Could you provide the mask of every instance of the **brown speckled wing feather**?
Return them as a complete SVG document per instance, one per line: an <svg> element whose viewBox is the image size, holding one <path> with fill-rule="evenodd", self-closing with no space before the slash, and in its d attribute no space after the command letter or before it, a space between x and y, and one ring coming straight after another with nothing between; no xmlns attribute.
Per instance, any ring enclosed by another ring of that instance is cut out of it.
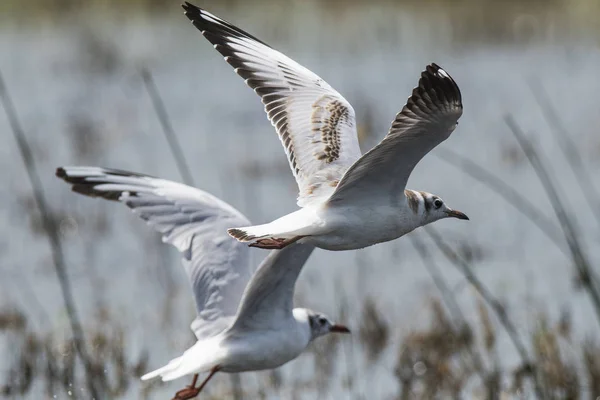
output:
<svg viewBox="0 0 600 400"><path fill-rule="evenodd" d="M296 62L246 32L206 11L186 2L183 6L186 15L205 37L245 81L261 98L270 121L277 131L286 153L293 173L299 187L298 205L305 206L311 202L327 198L332 192L344 173L361 155L356 132L354 109L344 98L321 78Z"/></svg>

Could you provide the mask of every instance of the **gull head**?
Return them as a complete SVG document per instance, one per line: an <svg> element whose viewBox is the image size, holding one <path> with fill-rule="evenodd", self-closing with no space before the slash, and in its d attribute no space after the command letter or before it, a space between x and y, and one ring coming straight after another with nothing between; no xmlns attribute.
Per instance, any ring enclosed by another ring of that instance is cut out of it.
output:
<svg viewBox="0 0 600 400"><path fill-rule="evenodd" d="M423 225L431 223L444 218L455 218L465 220L469 220L468 216L462 212L448 207L444 201L439 196L425 192L410 191L410 196L407 192L407 197L409 205L414 211L419 213L424 220Z"/></svg>
<svg viewBox="0 0 600 400"><path fill-rule="evenodd" d="M334 323L330 318L325 315L321 313L306 309L302 310L306 312L306 318L307 318L311 333L311 341L321 336L331 333L344 333L349 334L350 330L346 326Z"/></svg>

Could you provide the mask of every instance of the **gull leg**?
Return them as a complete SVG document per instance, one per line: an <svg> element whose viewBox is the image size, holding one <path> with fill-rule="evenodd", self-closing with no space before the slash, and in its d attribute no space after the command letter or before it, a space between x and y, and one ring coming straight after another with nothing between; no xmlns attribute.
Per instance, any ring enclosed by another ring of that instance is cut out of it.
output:
<svg viewBox="0 0 600 400"><path fill-rule="evenodd" d="M199 374L194 374L193 379L191 385L188 386L183 389L176 392L175 397L171 400L183 400L190 399L196 396L194 393L196 389L195 386L199 376Z"/></svg>
<svg viewBox="0 0 600 400"><path fill-rule="evenodd" d="M200 386L198 389L198 393L203 389L208 382L213 376L215 374L220 370L220 366L216 366L212 368L210 373Z"/></svg>
<svg viewBox="0 0 600 400"><path fill-rule="evenodd" d="M253 247L265 249L281 249L283 248L282 243L283 239L269 238L265 239L261 239L256 241L255 243L249 244L249 247Z"/></svg>
<svg viewBox="0 0 600 400"><path fill-rule="evenodd" d="M249 244L249 247L255 247L265 249L282 249L287 246L305 237L306 236L296 236L290 239L278 238L270 238L260 239L253 243Z"/></svg>
<svg viewBox="0 0 600 400"><path fill-rule="evenodd" d="M175 397L171 400L187 400L195 398L201 391L216 372L220 370L220 366L214 366L207 377L197 389L195 386L198 379L198 374L195 374L193 378L192 384L181 390L175 393Z"/></svg>

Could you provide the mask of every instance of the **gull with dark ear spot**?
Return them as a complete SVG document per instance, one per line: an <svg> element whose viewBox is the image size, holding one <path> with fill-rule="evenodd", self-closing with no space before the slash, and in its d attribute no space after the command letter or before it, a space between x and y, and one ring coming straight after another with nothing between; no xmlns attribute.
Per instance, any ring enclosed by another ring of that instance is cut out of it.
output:
<svg viewBox="0 0 600 400"><path fill-rule="evenodd" d="M301 209L264 225L234 227L228 230L229 235L250 246L271 249L281 249L295 242L304 243L330 250L352 250L395 239L419 227L444 218L468 219L465 214L447 207L444 203L435 208L432 193L404 190L410 174L419 161L430 151L450 136L462 114L462 97L456 82L446 71L434 63L427 65L406 104L397 115L385 139L363 156L358 143L354 110L348 101L319 76L245 31L207 11L186 2L183 6L186 15L193 24L255 92L261 99L268 117L278 134L299 188L298 203Z"/></svg>
<svg viewBox="0 0 600 400"><path fill-rule="evenodd" d="M162 235L163 241L174 246L181 252L183 265L190 280L196 305L197 316L191 326L198 340L193 346L165 366L143 376L143 380L161 377L165 382L189 375L195 375L191 385L176 393L174 400L193 399L216 372L242 372L275 368L294 359L303 352L310 342L320 336L334 332L349 333L348 329L332 322L325 315L303 308L294 308L293 299L295 284L304 264L314 250L314 246L297 244L280 251L272 251L257 268L252 267L249 247L227 236L226 229L230 226L249 223L246 217L230 205L203 191L181 184L136 173L96 167L62 167L57 169L56 175L72 186L73 191L91 197L97 197L122 203ZM199 374L209 373L200 385L196 386Z"/></svg>

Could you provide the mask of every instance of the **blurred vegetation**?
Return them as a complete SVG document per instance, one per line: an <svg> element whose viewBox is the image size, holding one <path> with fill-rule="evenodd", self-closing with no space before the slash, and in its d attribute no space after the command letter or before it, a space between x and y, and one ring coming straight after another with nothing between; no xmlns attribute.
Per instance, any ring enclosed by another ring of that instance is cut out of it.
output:
<svg viewBox="0 0 600 400"><path fill-rule="evenodd" d="M533 364L511 370L501 367L495 340L497 324L490 320L486 306L480 303L480 319L458 328L438 299L431 299L431 320L428 327L405 334L395 351L391 342L382 342L380 322L374 327L369 318L363 319L360 328L359 343L370 360L373 356L373 349L397 354L394 374L398 382L397 399L469 398L486 399L511 398L530 392L534 373L541 380L545 399L580 399L585 392L594 400L600 392L600 344L595 338L579 343L573 339L568 314L556 322L550 322L541 314L537 327L528 338L529 344L534 350ZM4 382L0 381L0 395L9 398L21 398L29 394L35 385L43 386L45 394L50 398L74 398L87 399L85 381L81 375L81 367L70 339L57 337L51 333L39 334L27 327L27 316L17 309L5 310L0 313L0 332L9 342L10 350L6 357L10 364ZM148 368L148 349L142 350L136 359L130 361L124 352L127 346L118 322L104 310L99 310L97 327L86 332L90 340L91 356L96 378L101 382L108 398L119 398L131 393L130 388ZM312 344L311 351L315 364L313 375L308 382L287 381L276 371L262 375L257 389L249 388L242 390L243 398L266 398L287 385L293 389L291 399L315 391L317 398L326 396L335 377L334 373L342 367L335 356L340 344L339 336L330 335ZM205 398L228 398L232 395L230 386L222 379L208 386ZM149 398L155 389L161 386L161 382L148 382L140 387L136 398ZM473 352L481 352L486 366L483 374L470 360ZM366 301L364 310L370 313L379 313L371 299ZM360 377L345 376L346 383L352 392L352 383Z"/></svg>
<svg viewBox="0 0 600 400"><path fill-rule="evenodd" d="M344 15L349 9L361 9L367 7L398 7L398 11L409 11L416 14L422 13L431 16L440 16L451 23L453 36L459 41L511 42L516 43L547 37L556 38L574 35L576 37L600 31L600 1L594 0L452 0L254 0L197 0L196 5L218 12L229 9L263 8L273 5L269 11L270 17L280 13L283 21L285 15L301 3L305 6L309 4L332 18ZM59 21L64 17L77 14L84 10L90 10L97 14L120 14L127 13L131 16L158 15L175 15L181 12L179 0L28 0L26 8L20 0L3 0L0 4L0 21L8 19L26 22L32 19L42 19L48 22Z"/></svg>
<svg viewBox="0 0 600 400"><path fill-rule="evenodd" d="M315 398L325 397L338 379L347 392L359 393L358 383L364 370L352 365L349 348L356 347L357 357L366 361L367 368L374 367L379 360L392 356L395 368L383 371L397 381L396 399L468 398L511 398L533 391L537 383L541 388L540 397L548 399L596 399L600 394L600 344L598 336L582 339L573 333L569 310L556 321L543 313L537 318L534 331L517 338L528 350L512 370L502 363L499 340L502 329L510 328L511 314L495 297L473 296L478 318L466 321L460 310L452 310L453 292L441 287L444 304L436 299L431 300L431 319L426 327L400 333L404 321L395 321L386 314L376 298L366 297L354 312L361 309L350 346L332 335L315 342L309 350L315 367L312 376L290 379L276 370L259 377L258 388L243 386L242 391L250 398L265 398L274 393L291 393L290 398L316 392ZM384 4L397 6L410 11L437 14L450 21L456 41L482 40L490 43L517 42L555 34L557 29L568 36L584 32L600 32L600 0L537 0L533 1L459 0L454 1L382 0L310 0L312 4L331 15L341 14L348 7L368 7ZM0 310L0 336L9 350L5 357L9 365L0 381L0 396L19 399L32 394L37 383L46 395L85 399L86 382L71 339L61 330L39 332L31 327L32 316L15 307ZM139 376L150 368L147 362L151 349L146 342L135 355L128 354L122 321L99 305L96 325L84 327L94 379L100 382L111 398L126 396L148 398L160 387L160 383L139 384ZM105 12L180 15L179 0L32 0L26 3L15 0L3 0L0 4L0 22L8 18L29 23L32 18L52 22L85 10ZM105 149L108 133L98 120L80 112L74 112L67 117L66 133L76 161L93 163ZM81 67L91 74L110 76L128 67L116 47L85 30L81 37ZM113 227L102 212L86 218L73 211L55 211L52 216L58 223L63 236L74 230L88 231L96 239L109 235ZM470 164L464 170L490 187L528 218L536 221L536 208L511 194L479 166ZM468 279L474 276L472 266L488 255L485 251L471 244L459 243L454 254L447 254L448 265L457 265ZM589 232L562 235L564 225L546 217L539 227L562 248L568 240L577 248ZM29 232L41 237L45 234L41 218L30 195L21 193L20 214L28 214ZM164 283L164 309L156 311L167 321L173 315L172 302L176 290L169 275L171 268L158 268ZM240 0L204 1L191 1L210 9L220 10L271 4L274 0L244 1ZM208 386L207 398L238 397L227 380L221 379ZM593 292L598 280L584 270L575 274L579 287ZM278 172L258 165L245 167L243 173L257 180ZM159 265L167 260L159 254L165 250L153 236L144 243ZM507 157L526 163L528 152L516 146ZM575 267L591 265L576 252L565 251ZM370 118L361 118L360 136L368 139L375 129L369 129ZM348 305L338 303L340 320L346 320ZM278 170L288 170L283 159ZM290 6L302 0L282 2ZM96 243L89 241L90 253ZM364 105L368 115L371 105Z"/></svg>
<svg viewBox="0 0 600 400"><path fill-rule="evenodd" d="M75 349L73 339L57 337L55 333L49 332L42 334L28 328L26 315L17 309L8 309L0 312L0 332L6 338L10 350L6 356L10 363L5 382L0 385L0 395L9 398L20 398L29 394L35 383L43 383L45 394L50 398L89 398L86 383L81 374L82 366ZM118 323L108 315L106 310L100 310L98 317L98 326L94 329L88 329L89 346L94 378L100 382L107 396L114 398L123 396L128 390L132 380L136 381L147 369L148 352L142 352L136 361L128 360L124 352L126 348L123 337L123 332ZM148 391L144 389L142 394Z"/></svg>

